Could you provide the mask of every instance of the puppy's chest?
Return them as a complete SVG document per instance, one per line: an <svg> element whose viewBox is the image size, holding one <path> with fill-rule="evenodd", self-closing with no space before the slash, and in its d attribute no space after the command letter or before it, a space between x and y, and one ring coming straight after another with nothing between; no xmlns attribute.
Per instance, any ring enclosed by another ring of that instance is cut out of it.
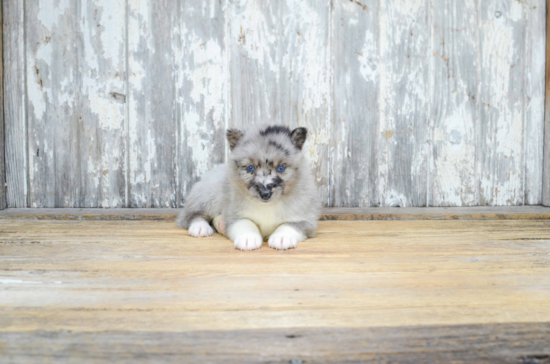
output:
<svg viewBox="0 0 550 364"><path fill-rule="evenodd" d="M241 211L242 217L251 220L259 227L261 234L265 237L269 236L278 226L287 221L285 214L285 207L281 204L276 204L276 205L260 203L261 204L256 204L247 206Z"/></svg>

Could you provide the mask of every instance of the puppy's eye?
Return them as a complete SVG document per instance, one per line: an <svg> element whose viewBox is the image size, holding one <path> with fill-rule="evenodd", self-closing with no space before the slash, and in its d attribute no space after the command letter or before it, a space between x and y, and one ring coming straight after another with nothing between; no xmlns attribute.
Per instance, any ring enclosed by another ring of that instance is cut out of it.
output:
<svg viewBox="0 0 550 364"><path fill-rule="evenodd" d="M277 167L277 171L280 173L284 172L286 168L284 165L280 165Z"/></svg>
<svg viewBox="0 0 550 364"><path fill-rule="evenodd" d="M248 172L253 173L255 171L255 167L252 165L248 165L246 169L247 169Z"/></svg>

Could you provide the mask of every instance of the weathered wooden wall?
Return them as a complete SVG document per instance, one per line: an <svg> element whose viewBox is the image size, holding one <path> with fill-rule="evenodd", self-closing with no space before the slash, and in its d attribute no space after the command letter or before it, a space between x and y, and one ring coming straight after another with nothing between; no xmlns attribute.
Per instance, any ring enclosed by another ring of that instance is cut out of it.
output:
<svg viewBox="0 0 550 364"><path fill-rule="evenodd" d="M4 33L7 200L10 207L181 207L192 184L213 165L224 161L228 153L223 133L227 127L269 122L307 126L312 133L305 149L314 167L323 202L329 206L457 206L541 204L542 200L545 69L545 0L390 0L382 1L368 0L185 0L4 0Z"/></svg>

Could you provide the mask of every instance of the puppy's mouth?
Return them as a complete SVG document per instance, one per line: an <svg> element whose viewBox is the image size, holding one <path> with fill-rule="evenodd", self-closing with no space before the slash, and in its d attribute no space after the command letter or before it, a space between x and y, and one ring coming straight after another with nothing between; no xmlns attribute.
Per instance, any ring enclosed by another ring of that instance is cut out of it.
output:
<svg viewBox="0 0 550 364"><path fill-rule="evenodd" d="M279 190L271 185L264 185L259 183L255 184L249 186L249 190L253 196L262 202L267 203L275 199L280 195Z"/></svg>
<svg viewBox="0 0 550 364"><path fill-rule="evenodd" d="M256 185L254 186L255 194L256 198L257 198L263 202L269 202L272 198L273 194L273 190L272 189L262 185Z"/></svg>

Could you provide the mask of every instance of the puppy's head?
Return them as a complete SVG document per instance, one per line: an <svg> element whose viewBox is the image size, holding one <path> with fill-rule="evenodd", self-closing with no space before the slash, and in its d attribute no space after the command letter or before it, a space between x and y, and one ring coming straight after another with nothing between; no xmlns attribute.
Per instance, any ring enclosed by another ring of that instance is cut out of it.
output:
<svg viewBox="0 0 550 364"><path fill-rule="evenodd" d="M231 151L230 162L239 186L254 198L266 203L275 201L292 190L298 181L300 175L299 170L303 158L302 150L307 134L307 129L301 127L291 130L283 126L268 126L245 133L236 129L227 130L227 137Z"/></svg>

